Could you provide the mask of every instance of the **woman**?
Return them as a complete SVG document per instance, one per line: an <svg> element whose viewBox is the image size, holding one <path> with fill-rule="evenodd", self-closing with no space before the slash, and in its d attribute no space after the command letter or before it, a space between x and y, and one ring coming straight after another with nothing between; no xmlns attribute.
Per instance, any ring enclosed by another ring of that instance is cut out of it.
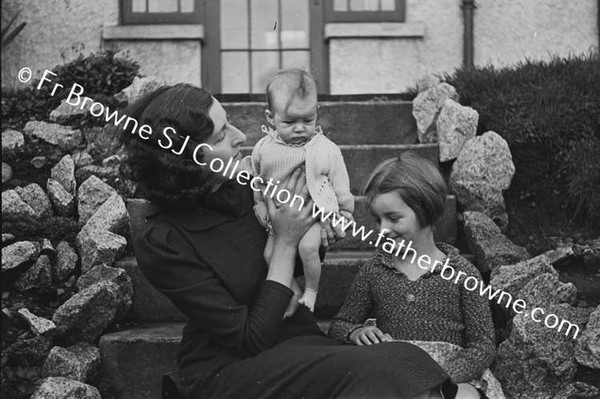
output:
<svg viewBox="0 0 600 399"><path fill-rule="evenodd" d="M164 87L144 97L131 107L127 115L152 128L152 133L143 135L131 131L121 134L129 157L123 167L126 176L137 182L140 195L159 207L146 215L146 222L135 235L134 250L143 273L156 288L165 294L189 318L181 341L178 362L184 389L190 398L392 397L399 398L429 397L430 390L437 392L435 397L452 397L456 389L444 371L423 351L411 344L389 343L366 347L345 346L324 335L317 326L311 312L301 305L288 319L283 317L293 295L291 288L298 242L313 222L309 200L301 210L267 201L274 232L274 248L268 265L262 257L267 235L254 216L252 187L211 171L208 166L240 159L240 149L245 141L245 135L229 123L221 104L203 89L184 84L171 87ZM295 171L293 180L284 188L307 199L307 189L301 171Z"/></svg>

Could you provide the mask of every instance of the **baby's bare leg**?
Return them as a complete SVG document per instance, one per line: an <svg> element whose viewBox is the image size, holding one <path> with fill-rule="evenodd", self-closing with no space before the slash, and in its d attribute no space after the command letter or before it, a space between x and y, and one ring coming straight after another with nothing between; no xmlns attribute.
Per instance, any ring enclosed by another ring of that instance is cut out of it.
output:
<svg viewBox="0 0 600 399"><path fill-rule="evenodd" d="M321 225L315 222L305 234L300 241L298 249L304 267L305 281L305 288L304 293L300 299L299 303L306 306L312 311L314 310L321 271L321 262L319 256L319 248L321 244Z"/></svg>

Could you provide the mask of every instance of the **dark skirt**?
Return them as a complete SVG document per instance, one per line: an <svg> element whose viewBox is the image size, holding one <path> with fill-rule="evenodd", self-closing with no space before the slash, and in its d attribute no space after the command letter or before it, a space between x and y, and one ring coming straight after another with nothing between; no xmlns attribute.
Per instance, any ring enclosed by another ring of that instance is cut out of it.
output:
<svg viewBox="0 0 600 399"><path fill-rule="evenodd" d="M434 360L421 349L411 344L403 342L392 342L366 346L346 345L323 335L303 335L290 338L255 356L232 363L221 369L210 381L199 386L191 393L190 398L268 398L272 399L305 398L412 398L447 381L449 377Z"/></svg>

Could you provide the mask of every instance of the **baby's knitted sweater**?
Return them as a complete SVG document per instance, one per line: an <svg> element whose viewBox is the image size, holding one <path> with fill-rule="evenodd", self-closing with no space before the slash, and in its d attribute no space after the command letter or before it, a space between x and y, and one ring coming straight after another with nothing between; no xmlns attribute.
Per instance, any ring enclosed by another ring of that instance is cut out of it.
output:
<svg viewBox="0 0 600 399"><path fill-rule="evenodd" d="M463 347L448 363L450 368L448 372L456 382L465 382L480 377L482 372L489 367L495 355L494 332L489 304L485 296L479 296L479 289L472 291L464 289L463 281L467 276L463 275L458 284L454 282L455 277L449 280L441 278L439 266L433 273L429 272L412 282L393 268L392 261L387 255L381 252L376 252L375 256L359 270L342 307L332 322L329 334L341 342L350 343L349 336L354 329L361 327L367 318L376 318L377 327L385 333L389 333L394 339L449 342ZM477 269L459 254L457 249L447 244L436 244L450 259L448 265L454 269L456 276L460 270L467 275L482 279Z"/></svg>

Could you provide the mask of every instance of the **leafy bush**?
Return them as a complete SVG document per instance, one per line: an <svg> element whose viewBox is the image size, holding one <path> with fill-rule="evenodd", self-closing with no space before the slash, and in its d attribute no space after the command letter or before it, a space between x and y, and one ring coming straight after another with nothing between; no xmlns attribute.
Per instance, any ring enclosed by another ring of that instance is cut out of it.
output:
<svg viewBox="0 0 600 399"><path fill-rule="evenodd" d="M600 220L600 57L597 52L578 57L555 58L548 62L524 62L512 68L497 69L491 66L472 70L459 70L446 77L447 82L455 87L461 97L460 102L476 109L480 113L478 135L490 129L503 136L510 146L516 168L513 184L519 192L527 192L538 197L538 203L556 202L565 209L566 216Z"/></svg>
<svg viewBox="0 0 600 399"><path fill-rule="evenodd" d="M9 127L22 128L26 122L32 119L47 120L51 111L58 107L61 101L66 98L73 84L77 83L83 87L86 95L99 101L113 109L117 103L113 96L132 83L139 70L137 62L125 58L117 57L115 51L107 50L85 56L81 55L75 60L63 65L58 65L51 71L58 76L47 76L53 82L45 82L40 89L36 89L39 80L32 82L32 86L24 89L11 91L3 93L2 106L3 126ZM62 84L64 87L57 90L52 97L51 93L54 88L54 82Z"/></svg>

